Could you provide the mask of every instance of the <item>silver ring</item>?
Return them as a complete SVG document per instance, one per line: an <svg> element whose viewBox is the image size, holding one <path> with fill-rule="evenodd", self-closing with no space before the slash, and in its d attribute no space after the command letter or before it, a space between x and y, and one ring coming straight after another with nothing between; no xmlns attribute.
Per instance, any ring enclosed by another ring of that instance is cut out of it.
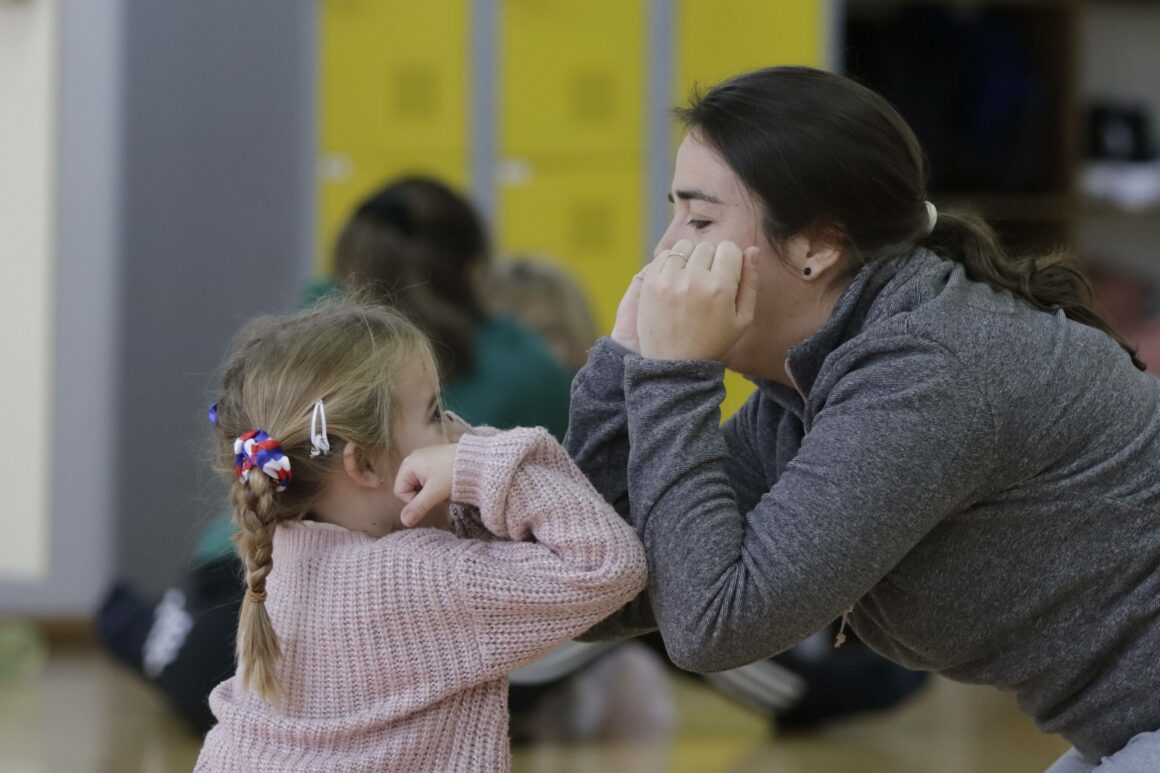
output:
<svg viewBox="0 0 1160 773"><path fill-rule="evenodd" d="M683 258L687 263L690 257L683 253L673 250L668 251L668 256L678 256Z"/></svg>

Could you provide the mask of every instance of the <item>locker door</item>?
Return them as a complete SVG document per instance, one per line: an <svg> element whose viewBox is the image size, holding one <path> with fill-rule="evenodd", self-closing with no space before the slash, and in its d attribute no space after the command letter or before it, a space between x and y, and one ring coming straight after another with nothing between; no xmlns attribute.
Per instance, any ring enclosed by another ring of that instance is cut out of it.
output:
<svg viewBox="0 0 1160 773"><path fill-rule="evenodd" d="M556 259L580 278L593 302L601 328L610 329L620 295L642 262L643 233L644 3L602 0L579 3L568 0L505 0L501 12L499 142L502 160L498 183L500 248L508 252L533 251Z"/></svg>
<svg viewBox="0 0 1160 773"><path fill-rule="evenodd" d="M319 217L317 263L319 271L328 270L334 238L356 202L391 177L412 172L429 173L459 187L466 187L469 142L468 103L470 39L469 0L326 0L321 8L320 33Z"/></svg>

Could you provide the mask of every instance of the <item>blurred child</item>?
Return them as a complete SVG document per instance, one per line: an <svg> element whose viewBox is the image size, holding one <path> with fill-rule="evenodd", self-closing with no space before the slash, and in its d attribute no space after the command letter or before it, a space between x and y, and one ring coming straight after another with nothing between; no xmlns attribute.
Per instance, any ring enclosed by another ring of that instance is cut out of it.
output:
<svg viewBox="0 0 1160 773"><path fill-rule="evenodd" d="M644 588L645 557L634 533L589 485L557 443L543 429L504 432L464 430L441 414L435 361L428 341L413 325L388 310L326 303L298 315L260 319L246 328L225 368L221 401L215 408L218 457L230 478L246 587L237 636L238 674L216 687L209 701L219 724L206 736L197 771L505 770L509 762L506 675L615 611Z"/></svg>
<svg viewBox="0 0 1160 773"><path fill-rule="evenodd" d="M545 260L526 256L520 256L494 265L486 278L484 294L493 313L511 313L526 327L540 335L548 349L565 368L574 373L585 364L588 350L600 336L592 312L584 292L572 275L563 268Z"/></svg>

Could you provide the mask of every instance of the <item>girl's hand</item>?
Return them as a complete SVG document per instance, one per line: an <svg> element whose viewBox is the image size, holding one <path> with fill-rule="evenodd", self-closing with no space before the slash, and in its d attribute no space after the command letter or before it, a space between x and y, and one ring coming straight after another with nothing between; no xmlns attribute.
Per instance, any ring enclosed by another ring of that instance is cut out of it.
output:
<svg viewBox="0 0 1160 773"><path fill-rule="evenodd" d="M653 359L684 360L720 360L736 343L752 323L757 293L756 247L750 247L743 253L734 243L726 241L717 246L710 242L702 242L690 253L679 249L679 244L657 257L645 270L640 296L637 326L641 355Z"/></svg>
<svg viewBox="0 0 1160 773"><path fill-rule="evenodd" d="M439 504L449 501L452 487L452 476L457 445L451 443L418 449L406 457L400 466L393 489L394 493L406 503L400 517L404 526L413 527L421 521L430 509Z"/></svg>
<svg viewBox="0 0 1160 773"><path fill-rule="evenodd" d="M637 328L638 322L638 310L640 294L644 273L643 269L632 280L619 305L613 329L610 335L611 339L636 354L641 353ZM673 250L689 254L693 248L692 243L687 240L680 240L673 246Z"/></svg>

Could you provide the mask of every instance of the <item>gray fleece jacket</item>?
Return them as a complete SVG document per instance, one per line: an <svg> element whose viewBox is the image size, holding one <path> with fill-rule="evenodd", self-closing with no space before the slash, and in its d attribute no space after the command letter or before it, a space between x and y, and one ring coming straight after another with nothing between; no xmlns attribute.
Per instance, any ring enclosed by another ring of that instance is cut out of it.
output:
<svg viewBox="0 0 1160 773"><path fill-rule="evenodd" d="M876 651L907 666L1016 692L1020 707L1046 732L1060 733L1091 759L1113 752L1139 732L1160 729L1160 381L1135 369L1126 354L1107 335L967 279L960 265L924 250L862 271L843 295L824 329L790 351L787 366L798 391L765 380L736 416L719 426L723 368L716 362L648 360L603 339L574 383L568 449L600 492L632 523L646 547L651 578L646 592L592 632L595 637L632 635L659 627L674 663L692 671L720 671L781 652L849 610L849 625Z"/></svg>

